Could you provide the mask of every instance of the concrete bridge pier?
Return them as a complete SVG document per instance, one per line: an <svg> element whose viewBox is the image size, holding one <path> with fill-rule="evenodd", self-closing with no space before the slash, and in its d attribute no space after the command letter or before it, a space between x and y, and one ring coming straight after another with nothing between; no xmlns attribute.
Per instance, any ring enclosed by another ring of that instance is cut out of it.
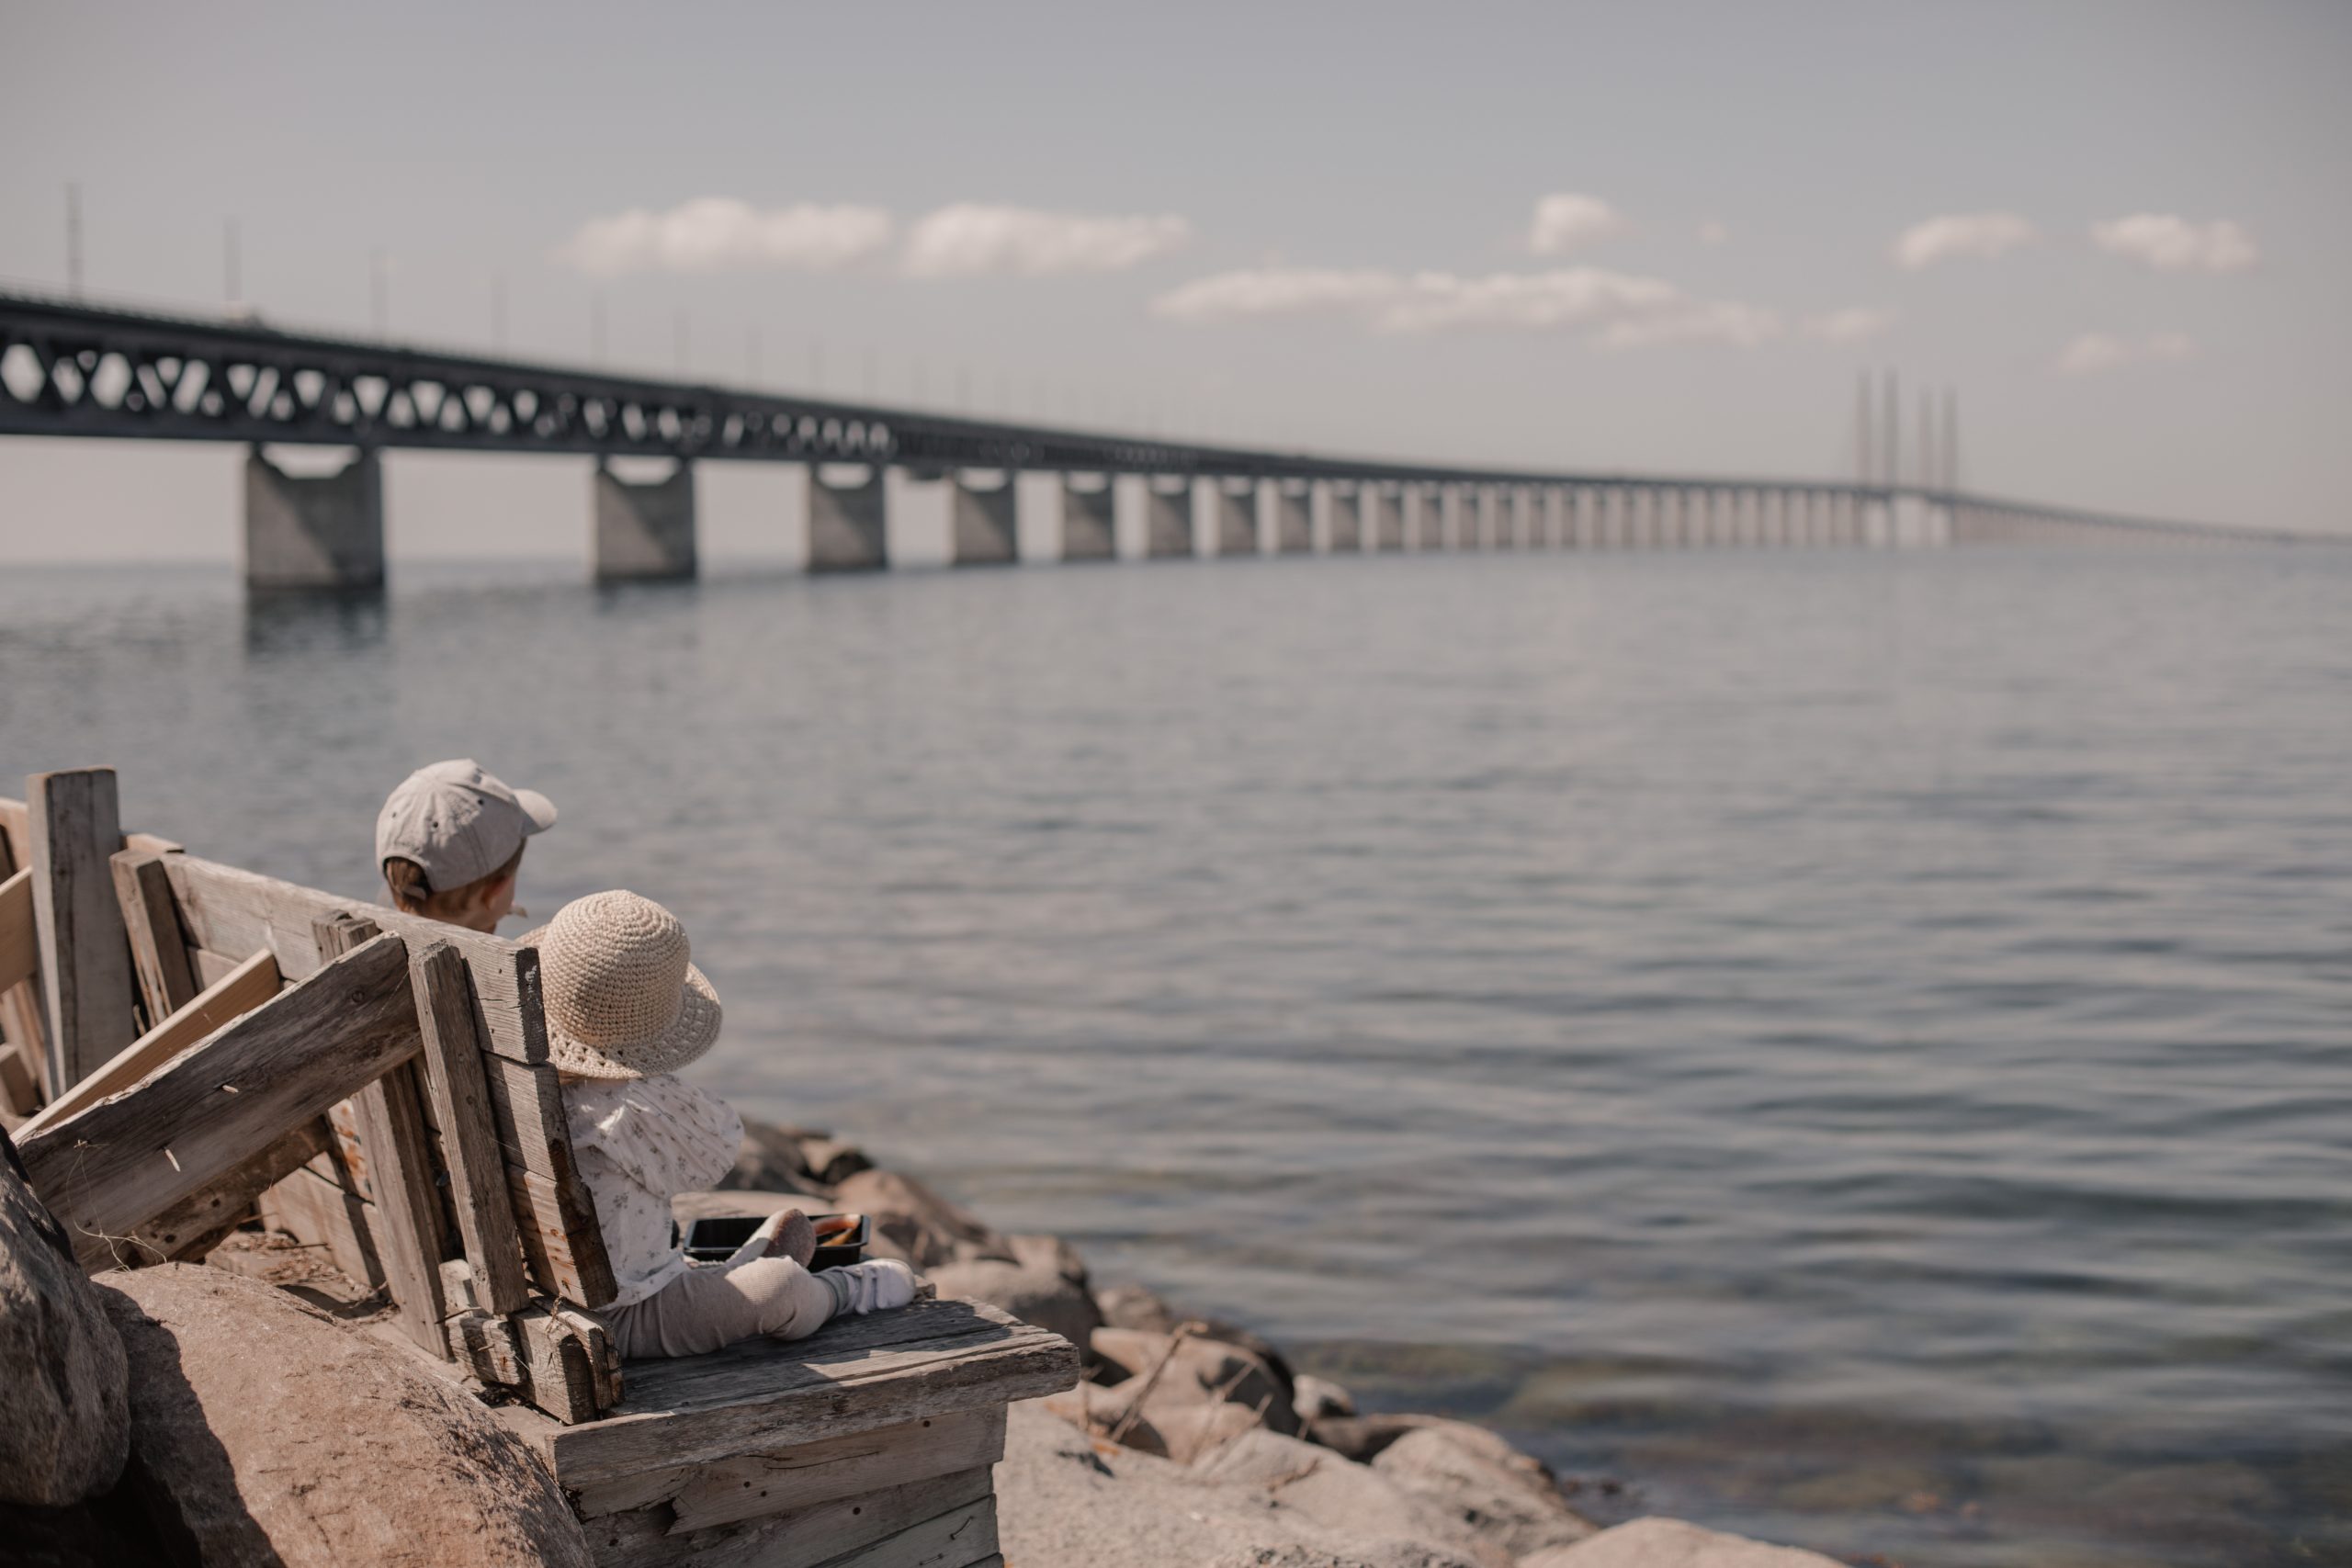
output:
<svg viewBox="0 0 2352 1568"><path fill-rule="evenodd" d="M1569 529L1569 492L1558 486L1547 486L1542 491L1540 505L1540 544L1544 549L1556 550L1566 547Z"/></svg>
<svg viewBox="0 0 2352 1568"><path fill-rule="evenodd" d="M1079 476L1065 474L1059 488L1059 559L1064 561L1107 560L1116 558L1116 500L1114 476L1103 474L1099 488L1081 489L1075 481Z"/></svg>
<svg viewBox="0 0 2352 1568"><path fill-rule="evenodd" d="M289 475L272 464L258 445L249 450L244 474L244 581L248 590L381 589L385 580L381 461L373 448L361 447L338 473L316 477Z"/></svg>
<svg viewBox="0 0 2352 1568"><path fill-rule="evenodd" d="M1461 487L1448 484L1439 487L1436 497L1434 547L1442 550L1457 551L1470 547L1475 526L1476 503L1474 495Z"/></svg>
<svg viewBox="0 0 2352 1568"><path fill-rule="evenodd" d="M1333 553L1361 553L1364 547L1363 508L1364 499L1374 488L1370 481L1356 481L1350 492L1343 493L1336 484L1324 486L1325 517L1324 536L1328 550Z"/></svg>
<svg viewBox="0 0 2352 1568"><path fill-rule="evenodd" d="M1503 547L1504 497L1500 488L1493 485L1480 485L1476 490L1476 517L1474 547L1483 550L1494 550Z"/></svg>
<svg viewBox="0 0 2352 1568"><path fill-rule="evenodd" d="M1532 491L1524 485L1512 486L1509 493L1508 525L1510 548L1525 549L1533 547L1535 543L1534 496Z"/></svg>
<svg viewBox="0 0 2352 1568"><path fill-rule="evenodd" d="M1357 495L1357 525L1363 547L1366 552L1398 551L1404 547L1402 493L1391 493L1385 484L1368 481L1359 485Z"/></svg>
<svg viewBox="0 0 2352 1568"><path fill-rule="evenodd" d="M992 488L976 487L968 471L949 475L950 559L955 566L1004 565L1016 563L1019 558L1018 489L1014 473L1004 471L1001 483Z"/></svg>
<svg viewBox="0 0 2352 1568"><path fill-rule="evenodd" d="M695 496L692 464L681 459L668 477L652 482L623 479L600 460L592 478L595 533L594 571L597 582L691 579L697 571Z"/></svg>
<svg viewBox="0 0 2352 1568"><path fill-rule="evenodd" d="M857 465L810 464L807 469L808 570L810 574L885 570L888 564L885 468L881 464ZM862 473L863 479L843 480L842 475Z"/></svg>
<svg viewBox="0 0 2352 1568"><path fill-rule="evenodd" d="M1195 479L1193 489L1196 529L1207 544L1209 553L1218 557L1255 555L1259 553L1254 486L1237 494L1228 479L1216 475Z"/></svg>
<svg viewBox="0 0 2352 1568"><path fill-rule="evenodd" d="M1261 538L1266 541L1270 554L1310 553L1314 547L1311 493L1303 489L1293 491L1286 480L1275 479L1261 480L1258 495Z"/></svg>
<svg viewBox="0 0 2352 1568"><path fill-rule="evenodd" d="M1146 558L1185 558L1196 554L1191 481L1179 478L1173 481L1178 489L1162 488L1163 481L1158 476L1146 476L1140 484L1143 513L1143 554Z"/></svg>
<svg viewBox="0 0 2352 1568"><path fill-rule="evenodd" d="M1440 547L1442 522L1441 495L1435 488L1420 484L1408 484L1400 494L1400 514L1406 536L1407 548L1415 551L1427 551Z"/></svg>

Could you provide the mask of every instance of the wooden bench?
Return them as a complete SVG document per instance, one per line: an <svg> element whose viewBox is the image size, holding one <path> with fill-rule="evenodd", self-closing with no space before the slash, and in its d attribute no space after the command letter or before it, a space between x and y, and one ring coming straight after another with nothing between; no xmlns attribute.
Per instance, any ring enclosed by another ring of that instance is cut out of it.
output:
<svg viewBox="0 0 2352 1568"><path fill-rule="evenodd" d="M608 1564L981 1564L996 1561L990 1467L1002 1451L1004 1405L1075 1384L1079 1353L1062 1338L971 1303L937 1303L835 1323L802 1342L751 1341L707 1357L621 1364L595 1312L616 1294L591 1192L578 1176L544 1025L535 950L204 860L164 840L113 830L111 777L98 770L29 780L28 805L0 800L0 842L15 852L14 822L60 818L44 801L102 801L30 844L35 919L35 964L51 994L73 993L49 1034L38 1091L54 1101L21 1129L27 1168L93 1269L199 1258L252 1213L331 1257L356 1283L385 1292L402 1342L480 1390L548 1460ZM0 964L22 962L8 913L24 900L0 879ZM113 919L90 917L100 865ZM88 950L118 942L122 961L91 962ZM135 1037L108 1055L98 1044L128 1031Z"/></svg>

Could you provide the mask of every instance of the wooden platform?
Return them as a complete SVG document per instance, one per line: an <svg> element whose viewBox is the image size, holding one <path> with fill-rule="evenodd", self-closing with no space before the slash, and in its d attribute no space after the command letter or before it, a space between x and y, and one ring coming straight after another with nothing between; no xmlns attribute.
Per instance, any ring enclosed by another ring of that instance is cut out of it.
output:
<svg viewBox="0 0 2352 1568"><path fill-rule="evenodd" d="M702 1568L968 1568L998 1562L991 1468L1003 1450L1006 1404L1072 1387L1080 1376L1078 1350L1066 1340L982 1304L922 1301L900 1311L839 1320L801 1342L749 1341L703 1358L625 1362L624 1398L603 1418L568 1426L521 1404L502 1408L501 1417L541 1451L583 1519L599 1562L612 1568L691 1563Z"/></svg>

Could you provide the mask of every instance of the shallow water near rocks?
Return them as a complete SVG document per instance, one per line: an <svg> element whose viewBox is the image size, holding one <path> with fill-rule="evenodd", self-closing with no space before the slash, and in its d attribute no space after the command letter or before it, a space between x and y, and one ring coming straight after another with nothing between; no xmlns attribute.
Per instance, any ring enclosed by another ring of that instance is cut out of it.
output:
<svg viewBox="0 0 2352 1568"><path fill-rule="evenodd" d="M0 775L101 761L121 767L126 818L219 858L365 896L374 808L407 767L464 752L557 798L565 820L525 863L527 906L626 885L675 907L729 1009L724 1043L695 1071L756 1116L836 1128L940 1180L1006 1228L1064 1232L1098 1268L1260 1327L1378 1404L1475 1414L1550 1457L1601 1517L1655 1508L1846 1555L1951 1567L2352 1562L2352 551L1564 556L1208 563L591 590L555 567L410 568L379 603L245 604L227 572L12 570L0 577Z"/></svg>

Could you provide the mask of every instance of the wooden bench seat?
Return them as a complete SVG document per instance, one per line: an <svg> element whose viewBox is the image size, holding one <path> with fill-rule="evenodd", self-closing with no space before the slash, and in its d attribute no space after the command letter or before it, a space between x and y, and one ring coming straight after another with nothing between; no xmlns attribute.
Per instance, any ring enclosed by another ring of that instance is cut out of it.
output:
<svg viewBox="0 0 2352 1568"><path fill-rule="evenodd" d="M1079 1351L1064 1338L977 1303L922 1301L901 1310L838 1320L804 1341L752 1340L704 1357L625 1362L623 1398L599 1419L567 1426L523 1404L502 1408L502 1418L539 1450L583 1518L599 1562L612 1568L691 1563L714 1568L817 1568L817 1564L925 1564L954 1568L997 1562L991 1467L1002 1454L1007 1404L1070 1388L1080 1378Z"/></svg>

